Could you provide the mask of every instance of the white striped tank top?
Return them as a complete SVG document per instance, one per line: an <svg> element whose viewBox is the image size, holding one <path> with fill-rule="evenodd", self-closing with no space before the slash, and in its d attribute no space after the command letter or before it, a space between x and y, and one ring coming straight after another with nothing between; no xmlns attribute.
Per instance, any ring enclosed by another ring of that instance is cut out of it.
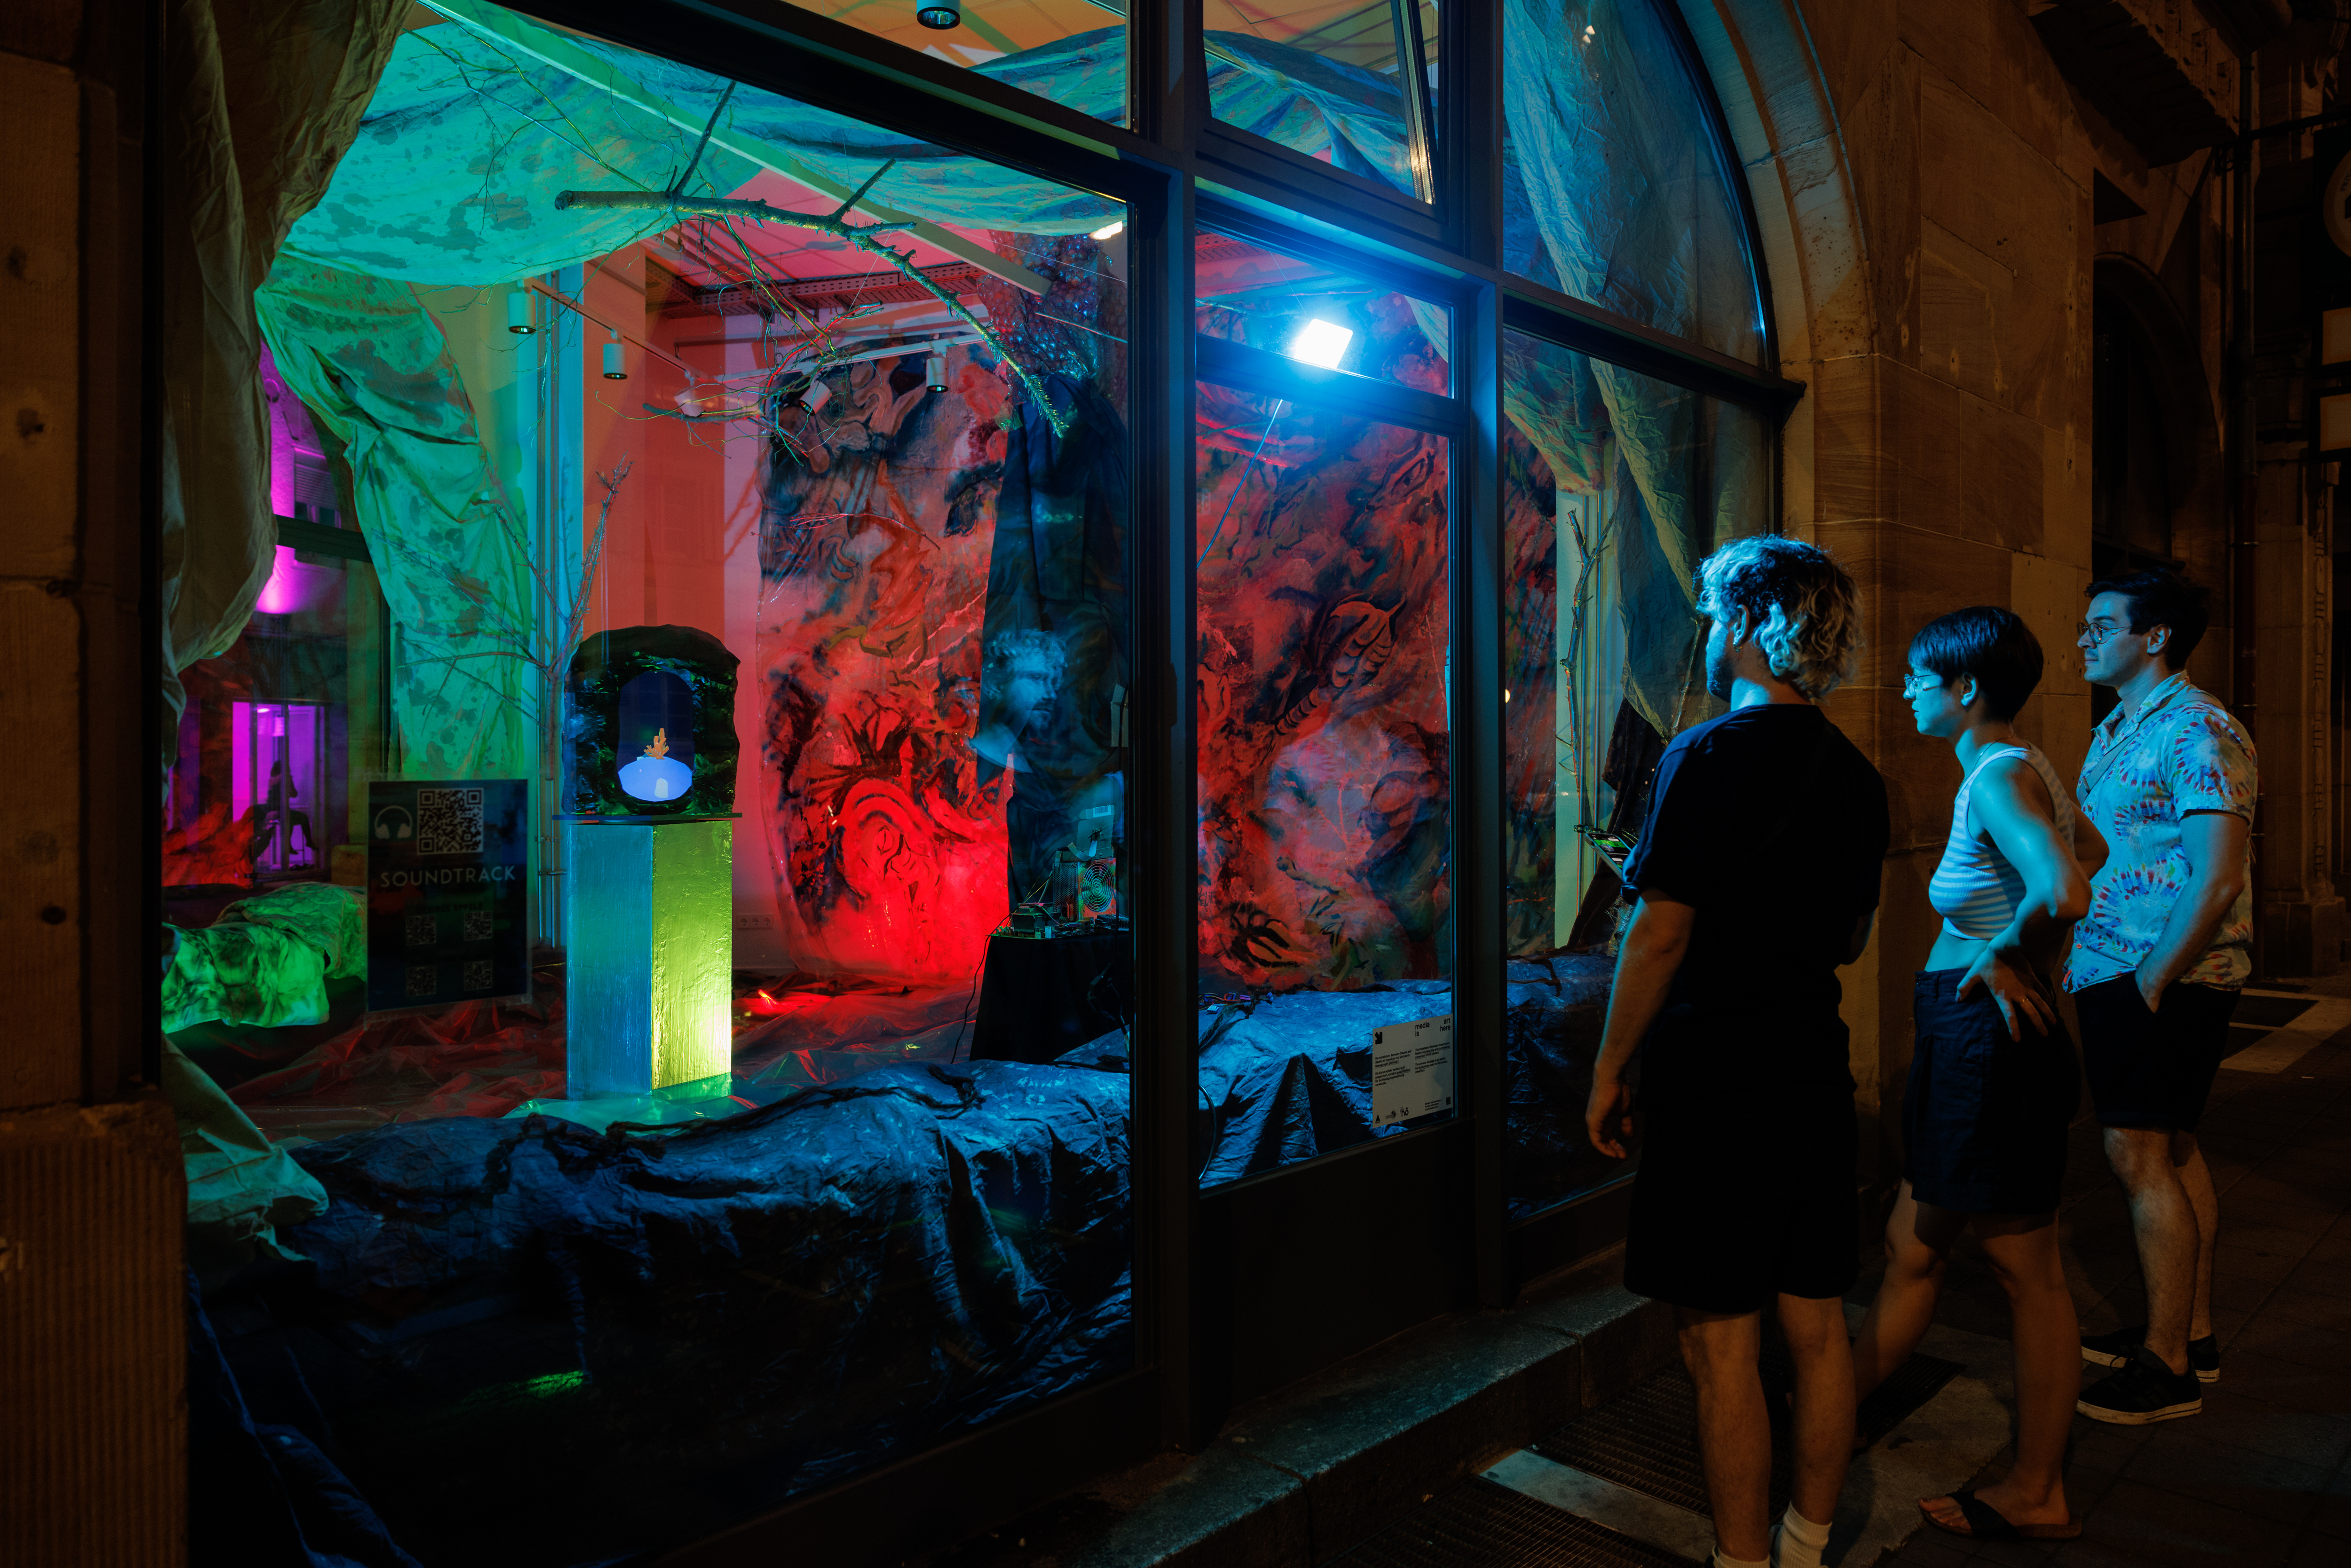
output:
<svg viewBox="0 0 2351 1568"><path fill-rule="evenodd" d="M2074 842L2076 812L2071 791L2062 785L2053 767L2036 747L2011 746L1986 753L1963 782L1955 798L1952 823L1945 851L1928 888L1931 905L1943 918L1944 933L1973 940L1989 940L2002 932L2012 920L2023 893L2023 878L1993 843L1980 841L1966 829L1972 786L1985 766L2001 758L2022 756L2048 788L2058 833L2070 850Z"/></svg>

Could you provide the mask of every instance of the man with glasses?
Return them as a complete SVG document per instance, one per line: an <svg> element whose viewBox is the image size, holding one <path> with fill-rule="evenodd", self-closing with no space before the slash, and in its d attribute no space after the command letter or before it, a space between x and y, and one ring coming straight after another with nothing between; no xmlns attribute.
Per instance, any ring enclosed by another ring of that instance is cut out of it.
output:
<svg viewBox="0 0 2351 1568"><path fill-rule="evenodd" d="M2181 671L2206 630L2205 591L2155 570L2092 583L2088 619L2078 629L2089 681L2116 689L2119 706L2095 731L2076 791L2083 811L2112 845L2110 857L2091 883L2092 908L2077 926L2063 984L2075 998L2086 1074L2112 1169L2126 1187L2146 1290L2147 1324L2084 1339L2085 1360L2119 1369L2083 1393L2076 1408L2098 1421L2138 1426L2199 1413L2201 1383L2217 1382L2220 1360L2209 1305L2218 1215L2216 1191L2194 1133L2224 1054L2234 1001L2251 969L2250 827L2258 787L2253 747L2233 716Z"/></svg>
<svg viewBox="0 0 2351 1568"><path fill-rule="evenodd" d="M1837 969L1863 952L1879 898L1889 819L1883 779L1817 705L1852 674L1862 630L1855 584L1826 552L1791 538L1762 536L1734 541L1700 563L1698 607L1708 623L1704 653L1708 689L1731 710L1676 736L1658 764L1639 841L1625 873L1624 896L1637 903L1622 949L1587 1110L1587 1135L1606 1156L1625 1158L1630 1060L1640 1051L1646 1140L1628 1218L1625 1288L1676 1306L1681 1353L1697 1388L1700 1444L1717 1540L1716 1568L1817 1568L1850 1457L1855 1417L1854 1370L1841 1299L1857 1274L1856 1125ZM1759 1365L1762 1312L1775 1312L1794 1363L1792 1488L1775 1546L1768 1508L1772 1442Z"/></svg>

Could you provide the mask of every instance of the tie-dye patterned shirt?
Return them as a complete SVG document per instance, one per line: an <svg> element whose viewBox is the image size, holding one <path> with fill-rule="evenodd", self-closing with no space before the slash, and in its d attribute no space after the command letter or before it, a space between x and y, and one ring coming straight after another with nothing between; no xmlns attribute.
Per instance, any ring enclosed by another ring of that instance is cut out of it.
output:
<svg viewBox="0 0 2351 1568"><path fill-rule="evenodd" d="M2231 812L2252 821L2257 791L2255 748L2235 719L2218 701L2191 684L2184 674L2174 674L2150 692L2134 718L2118 706L2094 732L2076 792L2083 811L2110 843L2111 856L2091 883L2091 910L2076 926L2063 984L2072 992L2131 972L2157 944L2189 880L2191 866L2181 846L2180 821L2191 811ZM2241 987L2250 973L2252 927L2249 846L2244 888L2208 948L2180 978L2192 983L2224 988Z"/></svg>

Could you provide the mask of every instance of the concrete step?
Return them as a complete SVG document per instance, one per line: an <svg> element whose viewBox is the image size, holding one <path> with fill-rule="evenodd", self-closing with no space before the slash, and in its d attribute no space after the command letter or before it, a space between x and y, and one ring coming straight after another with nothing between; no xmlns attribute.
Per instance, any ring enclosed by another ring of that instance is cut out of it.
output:
<svg viewBox="0 0 2351 1568"><path fill-rule="evenodd" d="M1407 1333L1238 1411L1199 1455L1169 1454L1099 1482L931 1559L927 1568L1308 1568L1345 1552L1459 1482L1636 1384L1675 1354L1671 1312L1621 1289L1621 1249L1530 1285L1510 1311L1459 1312Z"/></svg>

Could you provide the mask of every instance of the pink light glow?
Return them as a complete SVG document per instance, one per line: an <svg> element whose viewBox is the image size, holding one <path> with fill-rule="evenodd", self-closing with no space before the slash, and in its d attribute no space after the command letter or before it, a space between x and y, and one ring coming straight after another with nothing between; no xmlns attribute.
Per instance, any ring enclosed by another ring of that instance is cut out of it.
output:
<svg viewBox="0 0 2351 1568"><path fill-rule="evenodd" d="M256 602L256 610L269 614L288 614L303 608L314 595L307 580L310 574L297 561L293 550L280 545L276 549L275 564Z"/></svg>

